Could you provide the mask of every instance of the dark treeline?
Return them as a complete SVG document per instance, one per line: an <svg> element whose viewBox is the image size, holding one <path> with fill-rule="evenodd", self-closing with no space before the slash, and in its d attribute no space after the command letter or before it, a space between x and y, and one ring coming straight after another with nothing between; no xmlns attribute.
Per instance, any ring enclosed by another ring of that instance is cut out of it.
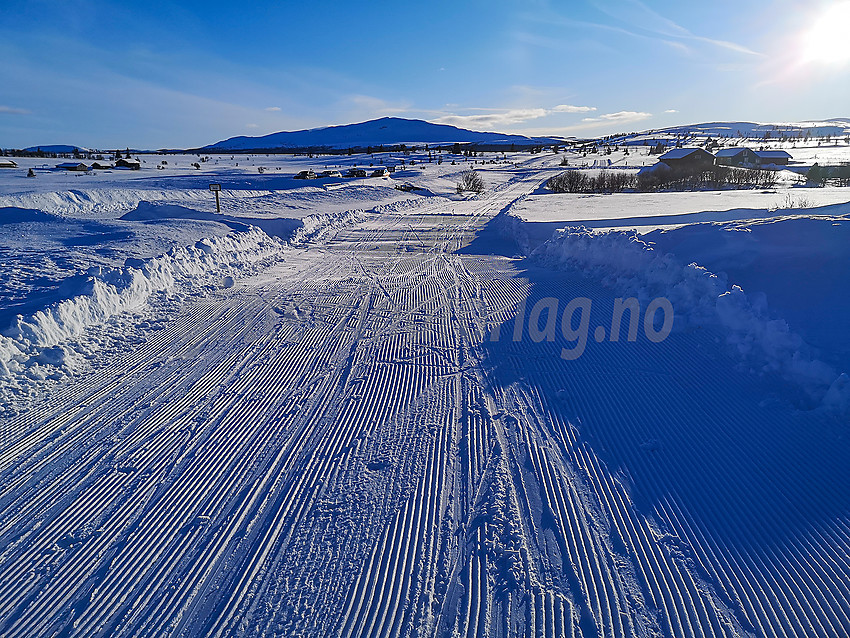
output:
<svg viewBox="0 0 850 638"><path fill-rule="evenodd" d="M628 191L650 192L668 190L679 191L729 189L768 188L775 186L777 180L775 172L767 170L756 170L717 166L706 169L674 169L660 166L654 170L638 174L624 171L613 171L603 170L594 176L580 170L568 170L550 179L547 183L549 189L558 193L608 193Z"/></svg>
<svg viewBox="0 0 850 638"><path fill-rule="evenodd" d="M52 159L103 160L107 157L117 160L123 157L127 159L131 159L131 149L121 150L95 151L78 149L70 152L55 152L45 151L38 148L34 150L24 149L0 149L0 156L9 157L23 157ZM138 155L139 151L132 151Z"/></svg>
<svg viewBox="0 0 850 638"><path fill-rule="evenodd" d="M850 186L850 164L830 165L821 166L817 163L814 163L807 173L807 183L816 186L830 185L845 186Z"/></svg>

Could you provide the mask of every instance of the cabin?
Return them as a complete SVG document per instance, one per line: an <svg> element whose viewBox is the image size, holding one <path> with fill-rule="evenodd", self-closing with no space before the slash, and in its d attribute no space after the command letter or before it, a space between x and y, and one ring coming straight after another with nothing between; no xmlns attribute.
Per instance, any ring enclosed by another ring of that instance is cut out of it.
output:
<svg viewBox="0 0 850 638"><path fill-rule="evenodd" d="M97 162L94 162L91 166L92 171L93 170L106 170L111 169L114 167L110 164L105 164Z"/></svg>
<svg viewBox="0 0 850 638"><path fill-rule="evenodd" d="M141 165L139 160L119 158L115 163L116 168L123 168L133 170L141 170Z"/></svg>
<svg viewBox="0 0 850 638"><path fill-rule="evenodd" d="M740 167L751 167L758 164L758 158L754 151L745 147L733 147L719 150L715 153L716 163L718 165Z"/></svg>
<svg viewBox="0 0 850 638"><path fill-rule="evenodd" d="M758 161L757 163L761 165L788 165L792 156L784 150L765 150L761 151L755 151Z"/></svg>
<svg viewBox="0 0 850 638"><path fill-rule="evenodd" d="M0 159L0 168L16 168L18 167L17 163L12 160L10 160L3 158L5 159Z"/></svg>
<svg viewBox="0 0 850 638"><path fill-rule="evenodd" d="M55 166L56 169L63 170L79 172L84 172L89 170L86 164L82 163L70 162L65 162L67 163L62 163Z"/></svg>
<svg viewBox="0 0 850 638"><path fill-rule="evenodd" d="M715 159L713 155L703 149L694 147L695 148L676 148L669 151L660 156L658 160L671 168L694 169L706 169L713 166Z"/></svg>

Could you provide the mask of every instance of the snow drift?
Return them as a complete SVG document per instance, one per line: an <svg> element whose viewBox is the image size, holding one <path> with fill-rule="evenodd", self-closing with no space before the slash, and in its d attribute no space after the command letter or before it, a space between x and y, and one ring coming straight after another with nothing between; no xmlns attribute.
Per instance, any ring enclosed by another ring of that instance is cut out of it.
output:
<svg viewBox="0 0 850 638"><path fill-rule="evenodd" d="M233 280L252 271L260 263L279 254L285 245L254 226L244 232L238 232L219 237L199 240L194 245L174 248L163 255L146 260L127 259L123 267L108 269L93 266L82 278L76 294L25 317L20 315L0 337L0 381L9 387L20 386L21 382L54 378L73 371L87 353L74 340L122 313L138 312L146 308L155 296L188 293L213 287L232 286Z"/></svg>
<svg viewBox="0 0 850 638"><path fill-rule="evenodd" d="M299 219L284 217L267 218L257 217L247 217L202 211L171 203L141 201L134 210L121 216L120 220L131 221L159 222L170 220L191 220L213 222L223 224L236 231L245 231L253 226L258 228L270 236L286 241L290 240L298 229L305 223Z"/></svg>
<svg viewBox="0 0 850 638"><path fill-rule="evenodd" d="M116 213L131 210L146 202L180 202L198 205L209 205L211 201L208 189L196 188L173 189L168 188L94 188L44 192L27 192L4 195L0 195L0 207L22 208L49 211L55 215L70 216L102 215L108 212ZM229 190L227 196L231 199L253 199L269 195L269 190Z"/></svg>
<svg viewBox="0 0 850 638"><path fill-rule="evenodd" d="M188 219L221 223L237 231L243 231L253 226L270 236L294 244L300 244L306 241L317 238L325 231L354 223L363 217L364 211L360 209L325 212L308 215L299 219L284 217L265 218L241 216L200 211L180 205L168 203L143 201L139 203L136 209L121 216L120 220L153 222L176 219Z"/></svg>
<svg viewBox="0 0 850 638"><path fill-rule="evenodd" d="M801 337L792 331L785 320L770 315L765 297L751 298L737 285L729 286L725 276L715 274L695 263L684 264L670 254L661 254L632 231L614 231L599 234L580 226L558 230L551 239L537 248L531 256L540 263L562 269L575 269L597 278L620 295L637 297L642 305L657 297L667 297L675 311L674 331L703 326L719 329L736 354L753 369L768 373L774 373L801 388L811 401L842 412L850 408L850 382L845 374L840 375L828 365L813 357L808 346Z"/></svg>

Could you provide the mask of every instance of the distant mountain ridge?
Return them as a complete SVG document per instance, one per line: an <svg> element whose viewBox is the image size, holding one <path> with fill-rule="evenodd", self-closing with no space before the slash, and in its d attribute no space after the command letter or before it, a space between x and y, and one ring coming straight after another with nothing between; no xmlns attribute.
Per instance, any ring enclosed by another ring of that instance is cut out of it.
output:
<svg viewBox="0 0 850 638"><path fill-rule="evenodd" d="M386 117L364 122L269 134L264 136L237 136L206 146L187 149L159 149L159 151L130 149L132 153L169 152L232 152L313 149L332 149L338 151L350 148L364 150L369 147L385 147L422 145L469 144L507 146L514 144L519 148L557 144L586 143L595 139L628 144L665 140L674 137L692 138L715 137L765 138L767 132L771 138L804 136L819 137L831 136L843 138L850 135L850 118L841 117L793 122L776 122L720 121L688 124L596 138L532 137L515 134L473 131L445 124L435 124L422 120L391 117ZM48 154L93 153L94 149L71 145L42 145L25 148L26 153L35 153L39 150Z"/></svg>
<svg viewBox="0 0 850 638"><path fill-rule="evenodd" d="M39 151L46 153L51 153L62 154L78 152L83 153L91 152L90 149L82 147L70 145L44 145L42 146L34 146L23 149L27 152L35 153Z"/></svg>
<svg viewBox="0 0 850 638"><path fill-rule="evenodd" d="M564 143L563 138L543 137L527 137L521 135L473 131L444 124L436 124L421 120L392 117L386 117L359 123L286 132L280 132L258 137L246 136L233 137L199 149L206 151L236 151L270 149L322 148L338 149L423 144L476 143L480 144L529 146L541 144Z"/></svg>
<svg viewBox="0 0 850 638"><path fill-rule="evenodd" d="M761 123L741 121L717 122L712 122L684 125L651 130L641 133L695 134L716 137L724 136L739 137L763 137L766 132L775 133L784 133L789 136L798 134L814 136L843 136L850 133L850 118L832 118L827 120L792 122Z"/></svg>

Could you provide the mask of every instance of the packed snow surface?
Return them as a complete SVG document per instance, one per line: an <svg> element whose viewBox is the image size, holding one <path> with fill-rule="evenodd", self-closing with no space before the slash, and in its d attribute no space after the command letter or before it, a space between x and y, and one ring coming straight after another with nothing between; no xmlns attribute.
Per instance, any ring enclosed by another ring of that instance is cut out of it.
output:
<svg viewBox="0 0 850 638"><path fill-rule="evenodd" d="M598 172L601 159L580 152L490 153L474 158L422 152L346 156L141 155L141 169L70 174L25 157L0 180L0 636L641 636L840 636L850 634L850 387L847 327L850 256L848 196L840 188L801 188L794 174L772 191L567 197L548 193L544 183L565 168ZM390 177L293 179L298 171L370 166L396 166ZM602 156L625 171L655 160L640 148ZM460 174L477 169L487 185L483 193L456 192ZM208 184L222 183L218 213Z"/></svg>

